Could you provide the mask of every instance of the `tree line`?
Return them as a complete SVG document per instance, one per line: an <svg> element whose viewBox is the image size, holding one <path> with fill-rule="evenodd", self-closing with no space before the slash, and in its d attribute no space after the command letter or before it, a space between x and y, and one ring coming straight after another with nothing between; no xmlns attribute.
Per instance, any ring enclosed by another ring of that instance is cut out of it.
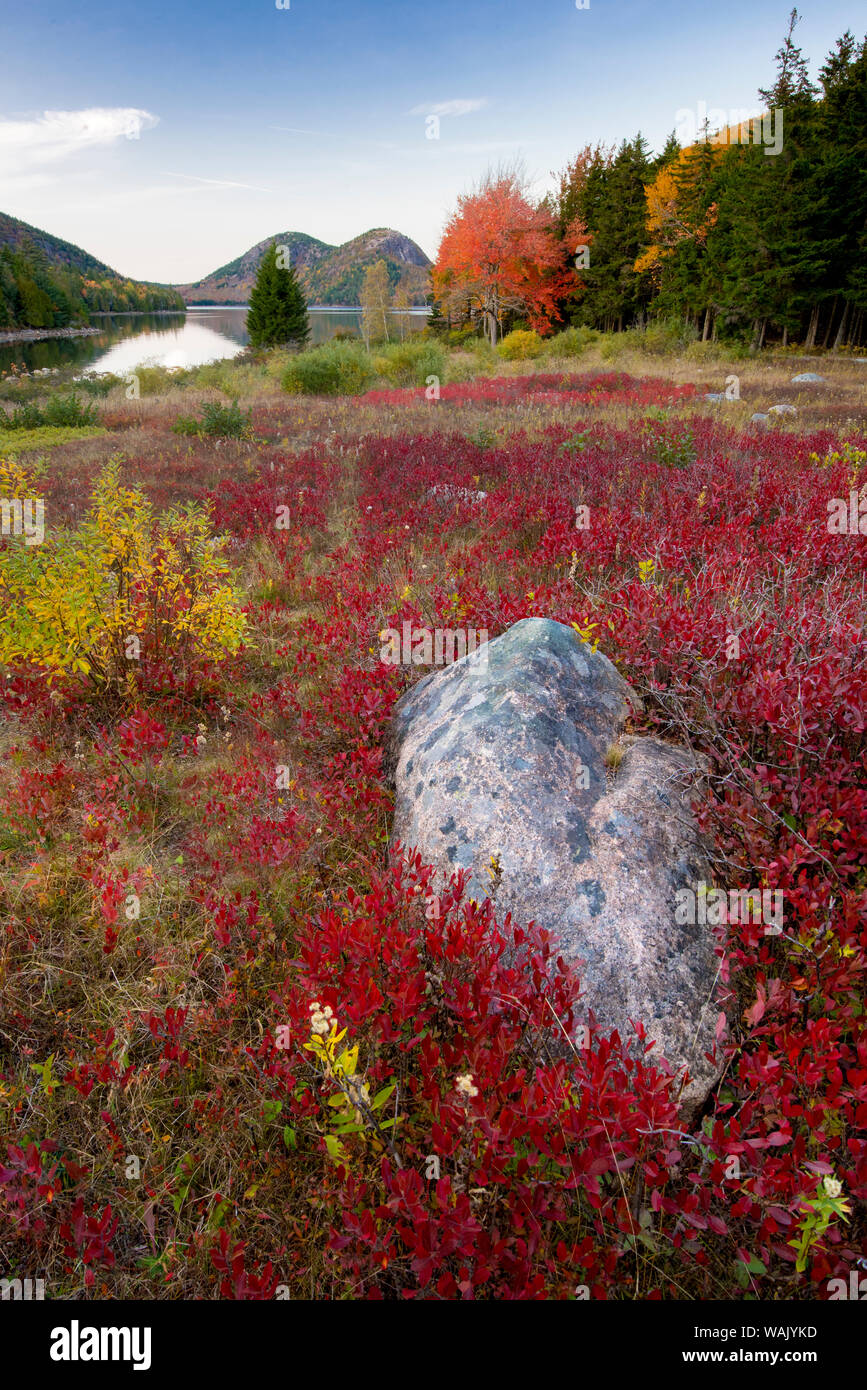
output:
<svg viewBox="0 0 867 1390"><path fill-rule="evenodd" d="M30 241L17 247L5 246L0 250L0 330L12 330L20 328L59 328L86 324L93 312L151 312L163 310L185 311L182 296L170 288L145 285L113 275L90 276L70 266L52 264L43 250Z"/></svg>
<svg viewBox="0 0 867 1390"><path fill-rule="evenodd" d="M867 327L867 37L859 44L848 30L836 43L813 83L794 35L798 15L793 9L771 86L758 92L766 118L711 126L707 120L690 143L682 144L674 131L656 157L640 133L618 147L588 146L558 175L555 192L534 204L515 168L489 173L477 189L462 198L447 225L432 274L436 320L446 326L477 325L492 338L523 321L543 332L573 324L613 330L643 325L657 317L685 319L703 339L739 338L759 347L771 341L829 347L864 344Z"/></svg>

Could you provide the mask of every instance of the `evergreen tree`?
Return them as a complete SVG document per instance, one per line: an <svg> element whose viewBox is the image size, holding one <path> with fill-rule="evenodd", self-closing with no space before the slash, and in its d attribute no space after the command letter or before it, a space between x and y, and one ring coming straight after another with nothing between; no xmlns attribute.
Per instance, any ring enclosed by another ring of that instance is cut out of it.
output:
<svg viewBox="0 0 867 1390"><path fill-rule="evenodd" d="M649 182L652 172L645 140L640 133L631 142L624 141L613 160L594 159L588 168L585 189L585 206L580 210L592 236L588 268L582 272L588 288L572 321L598 325L608 329L628 327L634 318L646 308L652 293L649 277L634 274L634 263L647 244L645 184Z"/></svg>
<svg viewBox="0 0 867 1390"><path fill-rule="evenodd" d="M867 113L867 39L859 45L847 31L820 69L821 91L809 79L807 63L793 37L798 15L793 9L772 84L759 92L772 114L769 140L761 120L711 135L708 130L684 150L670 136L658 157L649 159L640 136L622 145L616 156L587 146L565 170L551 204L562 239L569 221L579 214L586 227L591 263L583 273L585 286L564 298L559 307L562 320L618 329L644 317L645 311L680 316L697 325L703 337L751 332L756 347L776 336L829 347L863 343L867 327Z"/></svg>
<svg viewBox="0 0 867 1390"><path fill-rule="evenodd" d="M807 341L856 342L862 339L867 303L867 184L863 175L867 164L867 37L859 47L847 31L820 71L824 95L817 116L816 144L819 152L812 174L811 197L821 198L827 221L828 252L825 273L814 299Z"/></svg>
<svg viewBox="0 0 867 1390"><path fill-rule="evenodd" d="M289 258L288 248L282 247L278 250L276 243L272 243L266 251L258 270L256 281L250 296L247 326L251 346L258 348L289 344L299 346L306 344L310 331L306 303L294 269Z"/></svg>
<svg viewBox="0 0 867 1390"><path fill-rule="evenodd" d="M765 89L759 89L759 97L771 108L775 106L785 108L797 97L811 99L816 93L816 88L809 78L806 61L802 55L802 50L793 43L793 36L799 17L797 9L793 7L789 19L789 28L783 44L776 54L778 69L776 79L772 87Z"/></svg>

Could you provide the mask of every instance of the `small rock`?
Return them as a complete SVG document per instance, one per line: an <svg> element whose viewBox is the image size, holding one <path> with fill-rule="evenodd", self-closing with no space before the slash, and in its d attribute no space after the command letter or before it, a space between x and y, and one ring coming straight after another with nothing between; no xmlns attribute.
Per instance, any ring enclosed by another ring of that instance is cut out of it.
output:
<svg viewBox="0 0 867 1390"><path fill-rule="evenodd" d="M724 393L705 393L704 399L711 402L720 402L726 399Z"/></svg>
<svg viewBox="0 0 867 1390"><path fill-rule="evenodd" d="M437 484L429 490L428 495L440 497L451 500L470 501L484 501L489 494L482 490L477 491L461 487L445 484Z"/></svg>
<svg viewBox="0 0 867 1390"><path fill-rule="evenodd" d="M758 423L756 424L766 423L768 419L767 413L757 412L751 416L751 423Z"/></svg>
<svg viewBox="0 0 867 1390"><path fill-rule="evenodd" d="M806 372L795 376L791 380L793 384L810 383L823 383L826 378L814 372Z"/></svg>
<svg viewBox="0 0 867 1390"><path fill-rule="evenodd" d="M767 413L777 415L795 415L798 413L796 406L786 403L772 405Z"/></svg>

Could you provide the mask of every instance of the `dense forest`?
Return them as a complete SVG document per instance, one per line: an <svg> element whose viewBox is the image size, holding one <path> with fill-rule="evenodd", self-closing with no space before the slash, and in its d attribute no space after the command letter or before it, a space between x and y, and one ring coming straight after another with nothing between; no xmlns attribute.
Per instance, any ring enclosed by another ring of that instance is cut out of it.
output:
<svg viewBox="0 0 867 1390"><path fill-rule="evenodd" d="M490 285L479 294L480 260L472 253L473 220L497 222L496 197L512 199L507 232L524 222L520 272L497 301L510 306L497 316L501 332L527 318L542 330L571 325L613 330L640 327L657 318L684 321L703 339L740 339L757 347L772 341L826 347L864 344L867 330L867 38L859 44L848 30L821 66L817 87L793 38L798 13L793 10L771 87L758 93L766 118L713 125L707 119L688 144L673 132L659 156L652 156L641 133L615 148L587 145L558 177L558 190L531 211L517 206L514 177L493 178L476 199L467 201L434 270L434 327L490 320ZM560 261L547 249L526 272L547 232L561 245ZM545 305L545 287L555 287L553 306ZM490 234L481 260L490 261Z"/></svg>
<svg viewBox="0 0 867 1390"><path fill-rule="evenodd" d="M150 312L167 309L184 311L183 297L169 287L144 284L123 278L78 248L7 217L0 218L0 259L0 331L21 328L51 329L86 324L93 312Z"/></svg>

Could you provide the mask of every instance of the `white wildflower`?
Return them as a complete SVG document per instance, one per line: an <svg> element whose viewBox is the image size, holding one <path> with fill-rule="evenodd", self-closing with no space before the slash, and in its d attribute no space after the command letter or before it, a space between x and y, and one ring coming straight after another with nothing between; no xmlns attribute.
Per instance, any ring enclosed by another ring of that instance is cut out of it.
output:
<svg viewBox="0 0 867 1390"><path fill-rule="evenodd" d="M322 1036L327 1035L333 1027L337 1027L332 1008L327 1005L322 1008L318 1001L313 1001L309 1006L311 1014L310 1024L313 1033Z"/></svg>

